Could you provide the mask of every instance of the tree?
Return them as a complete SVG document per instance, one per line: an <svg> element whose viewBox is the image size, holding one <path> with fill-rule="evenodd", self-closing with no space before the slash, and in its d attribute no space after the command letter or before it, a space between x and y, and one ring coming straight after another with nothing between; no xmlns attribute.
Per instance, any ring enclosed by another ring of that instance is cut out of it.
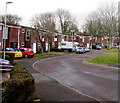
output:
<svg viewBox="0 0 120 103"><path fill-rule="evenodd" d="M48 52L50 52L50 45L52 38L52 33L56 31L56 27L54 14L50 12L46 12L48 13L44 13L37 15L34 16L31 21L33 27L35 27L37 31L41 30L40 29L46 30L46 33L44 33L45 38L46 36L48 40ZM39 40L42 46L42 39L41 41L42 38L40 37L44 36L42 35L39 33L38 32L39 39Z"/></svg>
<svg viewBox="0 0 120 103"><path fill-rule="evenodd" d="M77 26L75 22L76 19L74 18L73 20L73 17L72 17L70 12L66 10L60 9L59 8L56 12L56 17L57 21L60 26L60 30L62 34L66 34L71 33L71 30L74 30L78 32L78 30Z"/></svg>
<svg viewBox="0 0 120 103"><path fill-rule="evenodd" d="M14 14L14 15L9 14L7 15L6 16L6 22L10 24L17 24L17 26L22 19L20 18L22 17L17 16L19 15ZM2 16L1 16L3 24L5 21L5 15L4 15Z"/></svg>
<svg viewBox="0 0 120 103"><path fill-rule="evenodd" d="M111 48L112 44L112 38L113 36L117 36L118 32L117 34L117 26L118 28L117 20L118 22L117 17L117 8L115 4L116 3L109 3L105 5L104 5L95 12L91 13L91 16L90 14L85 25L86 29L87 27L87 32L94 35L101 36L107 36L108 38L108 48Z"/></svg>

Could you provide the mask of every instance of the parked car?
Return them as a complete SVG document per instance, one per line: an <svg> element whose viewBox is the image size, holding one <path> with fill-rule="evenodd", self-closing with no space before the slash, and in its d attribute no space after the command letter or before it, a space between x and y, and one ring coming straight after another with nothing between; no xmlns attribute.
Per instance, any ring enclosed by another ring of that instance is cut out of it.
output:
<svg viewBox="0 0 120 103"><path fill-rule="evenodd" d="M90 52L90 49L87 47L83 47L85 50L85 52Z"/></svg>
<svg viewBox="0 0 120 103"><path fill-rule="evenodd" d="M15 53L14 58L18 58L22 57L22 53L19 49L15 48L6 48L5 51L5 53L14 53L14 55ZM3 48L1 52L3 53L4 52Z"/></svg>
<svg viewBox="0 0 120 103"><path fill-rule="evenodd" d="M76 48L76 53L85 53L85 51L84 47L80 47Z"/></svg>
<svg viewBox="0 0 120 103"><path fill-rule="evenodd" d="M9 65L10 63L10 61L9 60L1 59L0 60L0 65Z"/></svg>
<svg viewBox="0 0 120 103"><path fill-rule="evenodd" d="M92 49L100 50L102 48L98 45L94 45L93 44Z"/></svg>
<svg viewBox="0 0 120 103"><path fill-rule="evenodd" d="M15 48L11 48L14 50L15 54L15 58L22 57L22 51L21 53L20 49Z"/></svg>
<svg viewBox="0 0 120 103"><path fill-rule="evenodd" d="M31 57L35 56L34 55L34 51L30 48L20 48L21 53L22 51L22 56L26 58Z"/></svg>
<svg viewBox="0 0 120 103"><path fill-rule="evenodd" d="M119 45L113 45L112 48L118 48L119 50Z"/></svg>

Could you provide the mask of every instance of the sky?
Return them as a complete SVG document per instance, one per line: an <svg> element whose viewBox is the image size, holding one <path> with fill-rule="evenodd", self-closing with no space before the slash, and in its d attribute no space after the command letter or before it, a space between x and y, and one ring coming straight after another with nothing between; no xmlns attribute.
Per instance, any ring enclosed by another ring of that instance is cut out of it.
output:
<svg viewBox="0 0 120 103"><path fill-rule="evenodd" d="M5 6L6 2L14 2L12 3L7 5L7 14L16 14L22 18L22 20L21 25L26 26L30 26L30 20L35 14L39 14L47 12L54 12L59 8L67 10L75 17L76 17L78 26L79 26L80 29L83 24L84 24L87 17L90 13L97 10L98 8L99 7L105 3L110 2L117 2L120 0L0 0L0 15L4 15L5 13Z"/></svg>

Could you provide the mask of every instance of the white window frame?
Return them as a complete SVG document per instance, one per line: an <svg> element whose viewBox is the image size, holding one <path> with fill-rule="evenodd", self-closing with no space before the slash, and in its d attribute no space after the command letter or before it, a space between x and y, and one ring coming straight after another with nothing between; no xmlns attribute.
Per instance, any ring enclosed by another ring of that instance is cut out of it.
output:
<svg viewBox="0 0 120 103"><path fill-rule="evenodd" d="M27 30L26 33L26 41L30 41L30 30ZM28 38L29 36L29 40ZM28 33L29 33L29 34L28 35Z"/></svg>

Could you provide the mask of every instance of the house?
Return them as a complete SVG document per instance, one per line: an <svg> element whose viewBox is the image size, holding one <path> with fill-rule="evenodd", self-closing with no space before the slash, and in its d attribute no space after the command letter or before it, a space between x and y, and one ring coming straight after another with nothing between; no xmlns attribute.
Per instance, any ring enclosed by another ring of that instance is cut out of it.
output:
<svg viewBox="0 0 120 103"><path fill-rule="evenodd" d="M22 26L16 25L7 25L7 36L6 43L5 47L8 48L19 48L24 47L33 48L35 53L36 53L36 44L37 42L36 37L37 39L36 35L36 31L34 29ZM3 43L4 44L3 40L4 28L4 24L0 23L0 51L3 47Z"/></svg>
<svg viewBox="0 0 120 103"><path fill-rule="evenodd" d="M40 29L42 30L37 31L33 28L24 26L7 24L7 30L6 28L7 34L8 35L4 37L3 35L5 30L4 29L4 24L2 23L0 23L0 51L3 47L3 43L4 45L3 38L6 38L6 43L5 47L12 48L19 48L23 47L32 48L34 50L35 54L36 52L41 50L41 46L45 50L43 51L48 51L48 47L50 42L51 51L52 50L58 49L59 45L62 41L74 42L78 42L80 47L81 46L92 47L92 45L101 45L104 49L108 42L107 41L108 37L103 36L101 37L94 36L88 35L74 35L70 34L66 35L58 33L50 33L49 31ZM119 43L119 37L113 37L112 40L112 45L118 45ZM41 38L42 45L41 45L40 40Z"/></svg>

